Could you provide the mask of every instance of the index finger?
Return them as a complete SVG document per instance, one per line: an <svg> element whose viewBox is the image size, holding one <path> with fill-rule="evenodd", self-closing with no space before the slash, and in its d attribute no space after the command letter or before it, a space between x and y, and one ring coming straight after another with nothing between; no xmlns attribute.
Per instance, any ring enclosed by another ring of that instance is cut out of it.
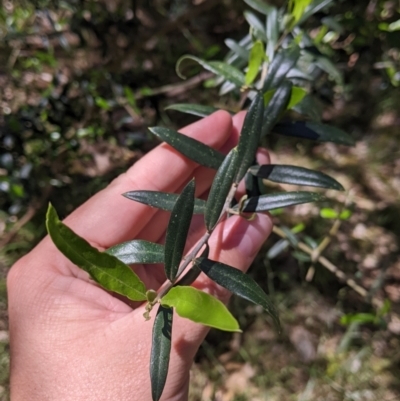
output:
<svg viewBox="0 0 400 401"><path fill-rule="evenodd" d="M117 178L106 188L91 198L65 219L65 223L79 235L91 242L101 247L106 248L120 242L126 241L133 238L147 224L157 211L139 203L134 204L120 195L131 190L151 190L169 192L173 192L190 179L195 169L198 165L181 154L166 144L161 144L141 159L126 172ZM228 113L220 111L193 124L179 131L219 150L226 143L230 136L232 125L231 117Z"/></svg>

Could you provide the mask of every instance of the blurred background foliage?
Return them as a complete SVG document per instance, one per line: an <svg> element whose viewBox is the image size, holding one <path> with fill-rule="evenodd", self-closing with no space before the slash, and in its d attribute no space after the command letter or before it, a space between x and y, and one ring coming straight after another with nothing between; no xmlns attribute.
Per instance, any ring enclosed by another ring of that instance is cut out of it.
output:
<svg viewBox="0 0 400 401"><path fill-rule="evenodd" d="M298 237L286 242L274 233L258 257L253 273L274 298L282 315L285 332L280 338L269 327L257 308L236 299L232 304L245 333L241 335L211 332L199 354L193 372L191 400L399 400L400 354L399 350L400 318L400 201L400 113L400 6L397 0L333 0L326 3L303 27L316 47L333 61L333 69L328 66L313 84L323 120L348 131L358 142L354 148L273 137L269 140L273 162L300 165L321 170L337 178L348 190L343 195L328 191L328 200L322 205L300 205L275 214L274 218L286 235L291 229ZM173 103L199 103L239 111L244 100L239 92L220 97L209 73L195 70L185 82L175 74L175 62L187 52L205 59L221 59L229 52L224 40L231 38L238 41L250 31L244 12L250 7L242 0L78 0L2 1L0 10L0 389L0 399L7 400L8 346L5 276L13 262L32 248L44 235L44 212L50 200L62 216L66 215L157 144L145 128L152 125L167 125L177 128L195 119L164 108ZM299 239L312 248L327 242L322 254L333 267L330 271L296 246ZM271 0L270 4L281 6L285 1ZM364 289L363 298L354 288Z"/></svg>

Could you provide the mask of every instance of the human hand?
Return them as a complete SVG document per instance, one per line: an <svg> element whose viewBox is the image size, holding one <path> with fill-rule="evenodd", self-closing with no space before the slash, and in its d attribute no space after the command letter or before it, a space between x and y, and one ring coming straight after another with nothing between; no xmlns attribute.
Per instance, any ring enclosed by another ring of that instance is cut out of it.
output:
<svg viewBox="0 0 400 401"><path fill-rule="evenodd" d="M152 321L143 321L144 305L129 304L105 291L89 279L88 275L64 257L47 236L40 244L13 266L8 277L11 362L11 400L58 400L97 400L142 401L151 400L149 369ZM162 144L148 154L106 188L94 196L64 220L65 224L102 251L115 244L135 238L156 242L163 241L169 217L168 213L128 200L119 195L134 190L154 190L179 193L191 176L196 178L196 197L206 196L215 172L192 162L166 144ZM246 270L271 230L272 224L268 216L259 214L251 223L235 215L217 226L210 239L210 258ZM175 316L172 332L172 346L168 377L162 400L187 400L190 367L194 356L208 331L206 327ZM237 141L238 134L243 118L243 113L231 118L227 113L218 112L180 131L226 153ZM166 279L162 267L137 265L134 269L148 288L158 289ZM193 284L227 302L229 293L202 275ZM188 251L205 231L201 219L194 218L188 243ZM268 155L261 154L262 163L268 162Z"/></svg>

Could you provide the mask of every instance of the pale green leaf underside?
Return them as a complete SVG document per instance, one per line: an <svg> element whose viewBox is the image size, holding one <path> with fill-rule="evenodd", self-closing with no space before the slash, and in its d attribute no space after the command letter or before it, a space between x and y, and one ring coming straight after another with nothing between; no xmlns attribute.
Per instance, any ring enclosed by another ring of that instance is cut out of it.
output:
<svg viewBox="0 0 400 401"><path fill-rule="evenodd" d="M254 166L250 168L250 172L255 176L275 182L297 185L302 185L327 188L338 190L344 190L343 186L337 181L324 173L312 170L301 167L288 165L277 165L269 164L271 165Z"/></svg>
<svg viewBox="0 0 400 401"><path fill-rule="evenodd" d="M50 204L47 211L46 222L48 232L56 247L73 263L90 274L90 276L104 288L122 295L134 301L141 301L146 300L146 289L144 284L134 272L126 265L113 256L99 251L93 247L85 240L76 234L68 227L60 221L56 212L52 205Z"/></svg>
<svg viewBox="0 0 400 401"><path fill-rule="evenodd" d="M312 202L324 200L325 198L321 195L317 193L304 191L295 191L291 192L285 192L262 195L258 197L253 197L247 200L243 203L242 212L262 212L294 205L299 204ZM238 210L240 206L236 205L232 210Z"/></svg>
<svg viewBox="0 0 400 401"><path fill-rule="evenodd" d="M211 327L226 331L236 332L240 332L239 324L222 302L206 293L189 286L178 286L171 289L161 300L162 305L175 308L177 314L182 317L187 318L195 322Z"/></svg>

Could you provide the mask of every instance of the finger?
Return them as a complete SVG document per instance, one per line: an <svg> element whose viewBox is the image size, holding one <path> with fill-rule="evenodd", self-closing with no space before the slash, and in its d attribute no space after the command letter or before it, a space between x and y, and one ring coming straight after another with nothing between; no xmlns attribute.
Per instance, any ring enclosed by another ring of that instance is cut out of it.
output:
<svg viewBox="0 0 400 401"><path fill-rule="evenodd" d="M121 196L122 193L133 190L152 190L174 192L181 186L190 179L197 164L179 153L167 144L161 144L138 162L125 173L112 182L107 188L97 194L71 214L65 221L67 225L79 234L93 243L105 248L132 238L136 236L156 213L156 209L151 209L145 205L139 204L132 208L132 202ZM231 116L225 112L218 112L181 130L185 134L203 142L210 146L219 149L225 144L231 133Z"/></svg>

